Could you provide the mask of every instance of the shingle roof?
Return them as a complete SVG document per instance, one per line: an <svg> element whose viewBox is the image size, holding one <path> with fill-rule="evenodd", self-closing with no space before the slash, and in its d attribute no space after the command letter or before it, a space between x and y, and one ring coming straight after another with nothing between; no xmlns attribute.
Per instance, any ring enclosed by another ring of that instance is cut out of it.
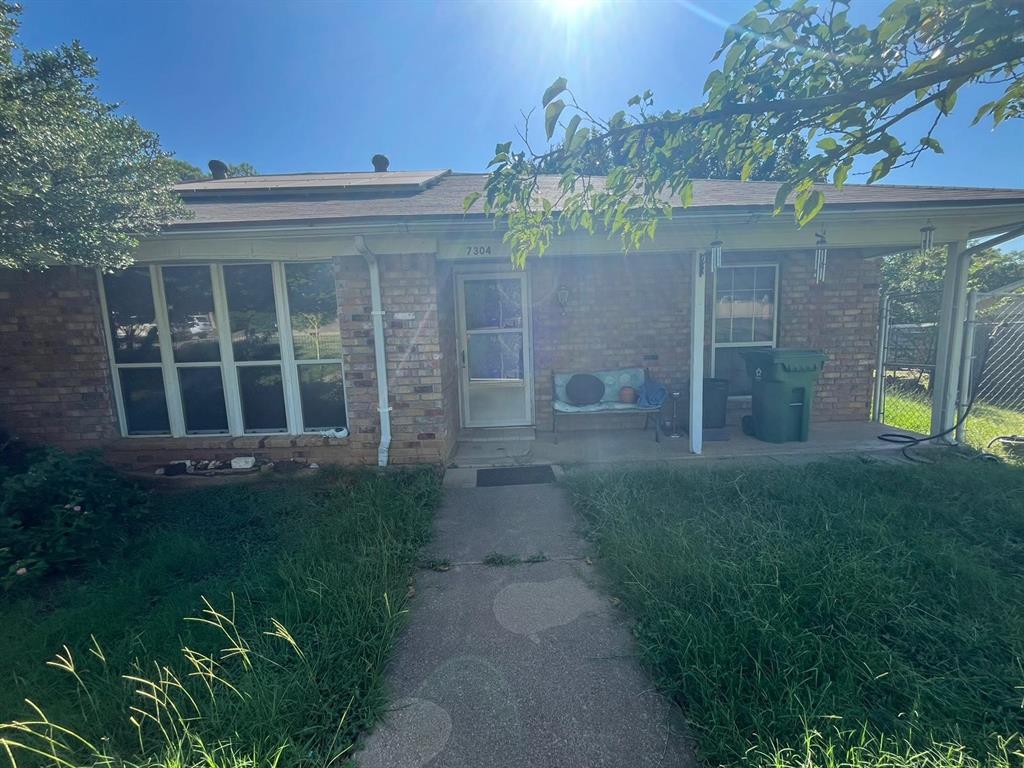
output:
<svg viewBox="0 0 1024 768"><path fill-rule="evenodd" d="M389 220L463 218L463 201L470 193L482 191L487 174L466 174L443 171L416 172L301 174L190 182L176 187L195 217L170 223L173 228L200 228L213 226L294 223L341 223L365 220ZM983 204L1024 204L1024 189L1010 189L849 184L839 191L830 185L822 185L830 210L839 207L969 206ZM772 210L778 182L744 182L728 180L696 180L690 210ZM558 176L541 177L541 192L552 199L557 197Z"/></svg>

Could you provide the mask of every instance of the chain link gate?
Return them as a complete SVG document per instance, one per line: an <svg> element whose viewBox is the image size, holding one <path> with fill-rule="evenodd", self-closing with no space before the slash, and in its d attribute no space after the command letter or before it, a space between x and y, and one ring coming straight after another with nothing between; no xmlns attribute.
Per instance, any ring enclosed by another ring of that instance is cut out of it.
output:
<svg viewBox="0 0 1024 768"><path fill-rule="evenodd" d="M975 448L1016 460L1024 460L1024 283L1018 282L990 292L972 294L969 300L967 325L965 331L965 355L960 374L961 394L958 413L963 414L972 398L972 409L957 431L957 438Z"/></svg>
<svg viewBox="0 0 1024 768"><path fill-rule="evenodd" d="M941 301L941 291L887 294L882 299L880 315L878 352L876 361L873 418L880 423L921 434L929 434L931 426L932 391L936 360L939 309Z"/></svg>

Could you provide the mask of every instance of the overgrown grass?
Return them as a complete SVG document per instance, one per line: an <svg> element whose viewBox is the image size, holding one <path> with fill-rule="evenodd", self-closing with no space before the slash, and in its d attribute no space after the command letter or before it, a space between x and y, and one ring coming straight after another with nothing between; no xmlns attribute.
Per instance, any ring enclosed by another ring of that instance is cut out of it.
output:
<svg viewBox="0 0 1024 768"><path fill-rule="evenodd" d="M976 401L967 420L965 430L965 441L976 450L986 450L1009 459L998 444L987 448L994 437L1005 435L1024 435L1024 413L1017 411ZM931 404L927 396L889 390L886 396L885 421L888 425L922 434L930 434Z"/></svg>
<svg viewBox="0 0 1024 768"><path fill-rule="evenodd" d="M384 475L325 471L313 478L211 488L164 496L142 534L110 545L117 551L78 580L63 582L43 593L0 601L0 723L32 715L25 698L40 706L48 718L119 759L177 765L165 750L184 750L181 765L327 765L346 752L356 734L375 721L385 707L382 671L401 623L411 569L428 534L440 487L431 471ZM154 681L180 680L202 714L189 724L186 738L148 740L130 720L131 708L154 703L135 693L151 684L125 680L127 675ZM212 622L182 621L187 616L210 619L215 613L225 617ZM59 654L65 658L62 671L46 664Z"/></svg>
<svg viewBox="0 0 1024 768"><path fill-rule="evenodd" d="M1024 729L1024 473L1019 468L953 458L931 467L890 467L854 462L834 462L803 467L708 472L659 470L575 475L568 480L576 507L588 521L604 571L634 617L640 655L661 687L682 705L696 737L700 756L708 765L767 764L778 766L952 766L1021 764L1019 735Z"/></svg>

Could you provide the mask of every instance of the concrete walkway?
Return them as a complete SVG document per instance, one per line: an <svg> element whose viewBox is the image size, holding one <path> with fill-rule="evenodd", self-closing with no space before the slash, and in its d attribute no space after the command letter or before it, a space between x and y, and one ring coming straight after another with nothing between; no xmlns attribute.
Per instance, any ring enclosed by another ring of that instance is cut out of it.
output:
<svg viewBox="0 0 1024 768"><path fill-rule="evenodd" d="M550 484L488 488L448 488L426 558L452 562L448 571L422 570L417 576L410 620L388 675L394 702L388 718L368 737L355 761L360 768L472 767L591 768L628 765L635 768L694 765L679 710L659 694L636 661L627 619L593 583L596 579L564 490ZM545 562L493 567L480 562L491 552L524 558L543 552Z"/></svg>

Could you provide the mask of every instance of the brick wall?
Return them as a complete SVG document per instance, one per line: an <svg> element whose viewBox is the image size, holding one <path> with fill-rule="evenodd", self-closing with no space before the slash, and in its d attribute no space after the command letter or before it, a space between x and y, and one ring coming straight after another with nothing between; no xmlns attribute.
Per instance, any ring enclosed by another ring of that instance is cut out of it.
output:
<svg viewBox="0 0 1024 768"><path fill-rule="evenodd" d="M64 267L35 274L0 270L0 426L29 443L55 445L70 449L94 446L117 435L116 412L110 386L111 380L95 275L92 270Z"/></svg>
<svg viewBox="0 0 1024 768"><path fill-rule="evenodd" d="M865 260L856 253L830 253L825 283L819 285L813 281L813 252L789 254L781 261L780 272L779 346L821 349L829 358L817 388L813 417L823 421L865 420L869 417L872 392L872 378L877 342L877 322L880 282L880 265L877 259Z"/></svg>
<svg viewBox="0 0 1024 768"><path fill-rule="evenodd" d="M591 258L538 259L531 264L537 429L551 429L551 373L644 365L665 385L682 385L688 380L690 267L688 256L660 255ZM762 259L780 264L778 345L822 349L830 358L817 390L814 418L824 421L863 420L869 416L880 276L878 261L861 259L859 253L834 253L829 262L826 282L820 286L813 282L813 252L797 252L745 257L744 261ZM611 416L573 418L566 428L618 427ZM707 280L706 375L710 375L711 314L713 305L713 281ZM562 284L571 289L565 315L556 302L556 290ZM731 406L732 421L749 408ZM640 423L634 415L622 419L622 426Z"/></svg>
<svg viewBox="0 0 1024 768"><path fill-rule="evenodd" d="M552 430L551 383L552 372L586 371L638 366L648 367L655 378L667 385L679 384L688 377L690 271L684 255L620 255L590 258L538 258L530 265L537 428ZM627 425L642 425L644 419L633 414L628 416L572 417L571 424L560 418L559 428L615 427L617 419ZM557 301L557 289L563 285L569 288L569 298L564 315Z"/></svg>

